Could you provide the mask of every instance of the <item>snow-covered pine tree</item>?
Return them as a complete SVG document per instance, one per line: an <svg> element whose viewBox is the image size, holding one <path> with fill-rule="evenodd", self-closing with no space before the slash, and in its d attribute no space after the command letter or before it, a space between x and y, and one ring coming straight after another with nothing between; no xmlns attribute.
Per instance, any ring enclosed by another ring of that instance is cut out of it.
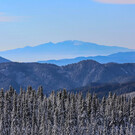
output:
<svg viewBox="0 0 135 135"><path fill-rule="evenodd" d="M135 135L135 97L128 98L125 96L118 96L110 93L108 97L100 99L94 94L87 93L86 96L81 93L76 93L76 94L68 92L64 89L63 91L58 91L57 93L53 92L48 96L43 94L43 88L39 86L38 92L32 89L32 87L28 87L27 91L21 89L20 93L16 93L14 89L11 87L7 92L1 89L0 94L0 135Z"/></svg>

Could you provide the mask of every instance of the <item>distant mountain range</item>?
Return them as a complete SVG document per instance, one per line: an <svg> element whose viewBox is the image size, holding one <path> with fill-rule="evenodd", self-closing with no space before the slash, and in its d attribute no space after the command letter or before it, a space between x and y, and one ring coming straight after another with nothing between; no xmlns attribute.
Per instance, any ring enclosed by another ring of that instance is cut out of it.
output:
<svg viewBox="0 0 135 135"><path fill-rule="evenodd" d="M77 63L83 60L94 60L100 63L107 63L111 62L120 63L135 63L135 52L121 52L113 54L106 56L97 56L91 57L93 56L89 57L80 57L69 59L52 60L44 61L37 61L40 63L46 63L55 64L61 66L70 64Z"/></svg>
<svg viewBox="0 0 135 135"><path fill-rule="evenodd" d="M11 62L11 61L2 57L0 57L0 63L2 63Z"/></svg>
<svg viewBox="0 0 135 135"><path fill-rule="evenodd" d="M21 85L23 89L30 85L36 90L38 86L42 85L45 93L49 93L50 91L55 90L62 88L71 89L87 86L91 84L92 83L104 84L109 83L125 83L135 81L135 64L117 64L115 63L101 64L95 61L89 60L85 61L82 61L78 63L65 66L58 66L51 64L28 63L1 63L0 66L0 88L2 87L5 89L9 89L7 88L11 85L18 90Z"/></svg>
<svg viewBox="0 0 135 135"><path fill-rule="evenodd" d="M85 57L89 56L106 55L104 56L119 52L123 52L134 51L131 49L121 47L113 46L108 46L100 45L92 43L79 41L75 40L68 40L70 41L65 41L57 43L53 43L51 42L33 47L27 46L23 48L19 48L12 50L2 51L0 52L0 56L9 59L13 61L24 62L34 62L42 60L56 59L69 58L84 56Z"/></svg>

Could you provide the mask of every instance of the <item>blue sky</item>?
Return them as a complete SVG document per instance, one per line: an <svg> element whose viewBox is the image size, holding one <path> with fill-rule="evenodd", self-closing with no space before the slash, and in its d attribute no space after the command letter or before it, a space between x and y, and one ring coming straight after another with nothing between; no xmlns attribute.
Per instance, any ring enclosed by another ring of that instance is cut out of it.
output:
<svg viewBox="0 0 135 135"><path fill-rule="evenodd" d="M134 39L135 31L135 0L118 0L96 0L98 1L90 0L0 0L0 50L5 50L27 46L33 46L51 41L52 42L57 42L67 40L79 40L97 43L107 45L114 46L121 46L135 49L135 37Z"/></svg>

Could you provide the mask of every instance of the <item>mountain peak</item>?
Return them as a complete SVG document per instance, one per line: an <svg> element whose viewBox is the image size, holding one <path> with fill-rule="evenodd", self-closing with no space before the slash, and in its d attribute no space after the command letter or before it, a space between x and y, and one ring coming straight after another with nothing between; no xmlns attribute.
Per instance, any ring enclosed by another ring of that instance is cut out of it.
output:
<svg viewBox="0 0 135 135"><path fill-rule="evenodd" d="M100 64L100 63L94 60L90 59L91 60L83 60L78 63L82 64Z"/></svg>
<svg viewBox="0 0 135 135"><path fill-rule="evenodd" d="M92 44L97 45L94 43L92 43L78 40L66 40L61 42L55 43L57 44L70 45L83 45L86 44L84 45L88 44Z"/></svg>

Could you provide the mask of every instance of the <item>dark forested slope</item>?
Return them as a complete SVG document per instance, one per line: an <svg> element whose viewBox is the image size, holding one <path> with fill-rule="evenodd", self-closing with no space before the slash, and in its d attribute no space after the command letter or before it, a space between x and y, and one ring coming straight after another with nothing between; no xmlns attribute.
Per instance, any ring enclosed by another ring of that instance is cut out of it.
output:
<svg viewBox="0 0 135 135"><path fill-rule="evenodd" d="M125 83L111 83L105 84L93 83L88 86L81 87L79 88L75 88L68 91L76 93L82 92L84 96L85 95L86 95L87 92L94 93L96 93L98 97L108 96L108 94L111 90L112 93L116 93L118 95L129 93L131 93L135 92L135 82L129 82Z"/></svg>
<svg viewBox="0 0 135 135"><path fill-rule="evenodd" d="M15 89L19 89L21 85L24 89L25 88L30 85L31 86L35 89L39 86L42 85L45 91L43 92L49 92L47 91L55 90L61 88L73 89L74 88L86 86L90 84L91 83L122 83L126 82L133 81L135 80L135 64L117 64L115 63L101 64L95 61L88 60L86 61L82 61L78 63L65 66L62 67L50 64L27 63L4 63L0 64L0 87L7 89L11 84Z"/></svg>

